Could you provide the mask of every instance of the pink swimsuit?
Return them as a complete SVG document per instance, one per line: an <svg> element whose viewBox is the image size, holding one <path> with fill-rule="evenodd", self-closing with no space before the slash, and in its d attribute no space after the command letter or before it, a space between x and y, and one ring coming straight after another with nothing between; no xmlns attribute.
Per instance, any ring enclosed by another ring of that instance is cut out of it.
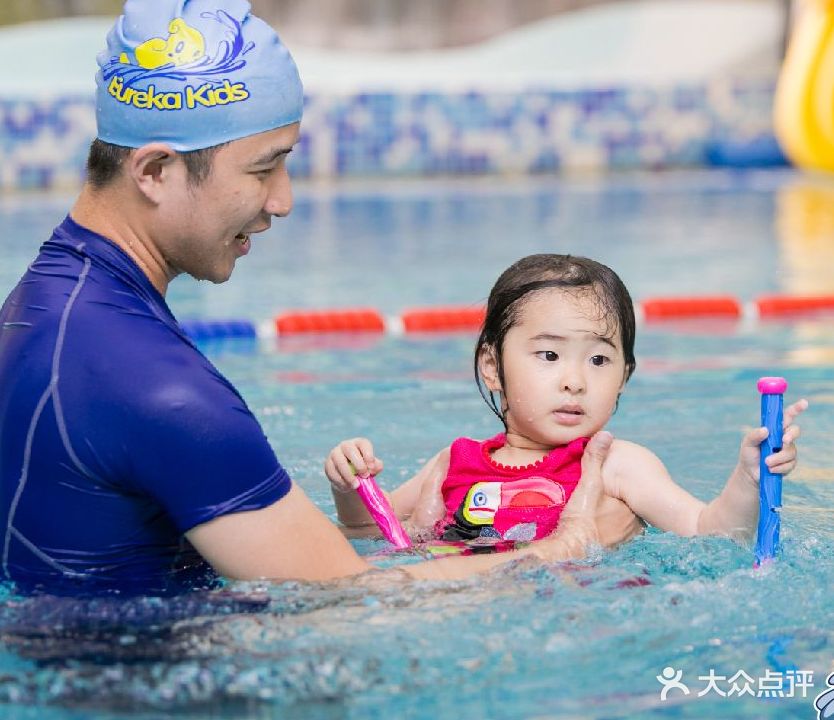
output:
<svg viewBox="0 0 834 720"><path fill-rule="evenodd" d="M556 448L538 462L524 467L509 467L493 460L491 453L505 444L505 434L501 433L490 439L479 441L461 437L452 443L448 473L441 489L447 513L438 526L440 537L445 540L464 540L480 537L520 541L529 541L545 537L555 529L564 506L579 482L581 475L581 458L589 438L583 437Z"/></svg>

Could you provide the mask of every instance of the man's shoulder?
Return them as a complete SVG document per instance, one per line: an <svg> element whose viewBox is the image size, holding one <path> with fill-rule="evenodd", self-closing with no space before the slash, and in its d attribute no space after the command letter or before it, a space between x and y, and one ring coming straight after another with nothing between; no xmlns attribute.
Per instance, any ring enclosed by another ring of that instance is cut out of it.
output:
<svg viewBox="0 0 834 720"><path fill-rule="evenodd" d="M213 416L228 417L229 407L246 410L243 400L230 382L192 343L177 326L160 318L146 316L126 321L121 317L113 322L76 323L69 328L67 341L59 362L66 369L64 386L68 391L72 385L77 391L75 400L83 400L81 393L93 404L121 404L129 414L152 419L157 423L209 422Z"/></svg>

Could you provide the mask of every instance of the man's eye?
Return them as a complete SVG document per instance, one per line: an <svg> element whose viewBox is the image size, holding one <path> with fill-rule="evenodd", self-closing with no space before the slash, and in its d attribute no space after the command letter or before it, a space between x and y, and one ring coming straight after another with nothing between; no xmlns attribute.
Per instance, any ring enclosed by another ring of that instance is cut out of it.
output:
<svg viewBox="0 0 834 720"><path fill-rule="evenodd" d="M541 351L536 353L539 357L549 362L555 362L559 357L557 353L553 351Z"/></svg>
<svg viewBox="0 0 834 720"><path fill-rule="evenodd" d="M596 355L591 358L592 364L596 366L603 366L610 361L606 356L602 355Z"/></svg>

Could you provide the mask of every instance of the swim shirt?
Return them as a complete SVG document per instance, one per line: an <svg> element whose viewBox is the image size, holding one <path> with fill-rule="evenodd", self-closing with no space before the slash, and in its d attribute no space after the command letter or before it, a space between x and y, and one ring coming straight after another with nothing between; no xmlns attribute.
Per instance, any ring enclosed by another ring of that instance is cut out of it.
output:
<svg viewBox="0 0 834 720"><path fill-rule="evenodd" d="M79 594L115 591L134 594L172 594L217 583L216 575L183 537L188 530L224 514L264 508L284 496L292 485L258 423L239 394L181 330L163 298L131 258L116 245L67 217L50 237L0 310L0 521L2 574L24 592L43 591L58 594Z"/></svg>
<svg viewBox="0 0 834 720"><path fill-rule="evenodd" d="M566 445L557 447L538 462L522 467L506 466L492 459L492 452L506 444L506 434L502 433L481 442L467 438L459 438L451 444L449 468L441 489L447 513L439 526L439 536L445 540L466 540L478 538L493 538L497 540L531 541L545 537L555 530L564 507L580 480L582 456L589 437L578 438Z"/></svg>

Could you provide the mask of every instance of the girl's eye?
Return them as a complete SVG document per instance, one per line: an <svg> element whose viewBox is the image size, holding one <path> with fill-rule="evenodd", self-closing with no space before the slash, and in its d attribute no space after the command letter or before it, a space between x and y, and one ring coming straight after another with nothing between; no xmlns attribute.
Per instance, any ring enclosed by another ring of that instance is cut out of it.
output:
<svg viewBox="0 0 834 720"><path fill-rule="evenodd" d="M596 366L600 367L606 365L610 360L606 356L600 355L596 355L591 357L591 363Z"/></svg>
<svg viewBox="0 0 834 720"><path fill-rule="evenodd" d="M553 362L557 361L559 357L557 353L553 351L538 351L536 355L548 362Z"/></svg>

